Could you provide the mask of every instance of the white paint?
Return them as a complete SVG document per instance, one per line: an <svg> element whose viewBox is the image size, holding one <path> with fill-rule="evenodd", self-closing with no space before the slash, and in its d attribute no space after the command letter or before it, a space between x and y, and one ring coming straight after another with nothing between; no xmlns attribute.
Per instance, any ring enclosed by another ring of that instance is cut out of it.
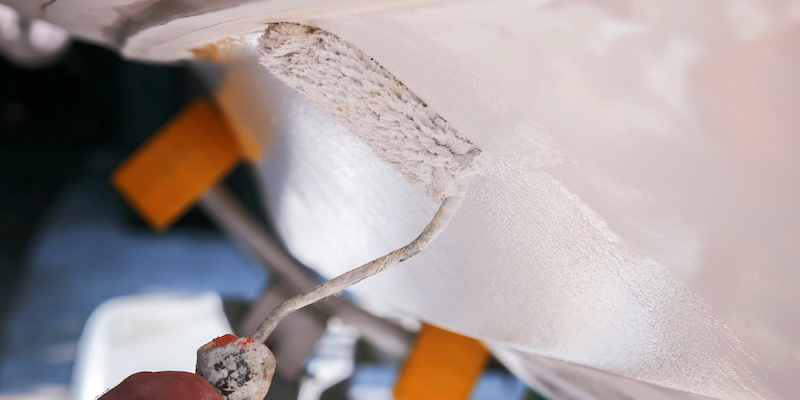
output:
<svg viewBox="0 0 800 400"><path fill-rule="evenodd" d="M732 206L746 197L735 189L742 178L730 164L734 158L710 131L697 98L697 68L710 60L709 42L699 40L691 23L673 35L664 34L665 26L644 18L637 21L648 28L613 37L606 52L586 52L607 29L611 11L576 3L524 10L515 2L493 2L490 13L483 2L466 2L320 21L319 25L361 48L484 150L484 174L477 177L459 215L437 243L404 266L355 287L359 294L380 299L408 313L492 343L679 390L725 399L784 398L798 389L787 376L798 365L794 351L782 352L768 337L759 337L742 322L730 323L743 310L725 302L742 292L727 289L723 295L696 289L724 277L729 259L719 272L708 276L710 227L759 210ZM405 242L426 218L401 175L383 171L379 158L367 154L336 125L305 106L282 108L280 156L266 164L277 219L290 249L305 262L331 276ZM792 191L774 192L788 217ZM711 20L714 8L700 9L703 21ZM764 320L765 314L747 312L748 321ZM365 207L363 197L371 197L382 207ZM782 341L785 349L798 344L789 338ZM357 235L341 237L345 225ZM711 201L719 195L734 203ZM324 156L319 149L338 149ZM780 171L790 181L791 171Z"/></svg>

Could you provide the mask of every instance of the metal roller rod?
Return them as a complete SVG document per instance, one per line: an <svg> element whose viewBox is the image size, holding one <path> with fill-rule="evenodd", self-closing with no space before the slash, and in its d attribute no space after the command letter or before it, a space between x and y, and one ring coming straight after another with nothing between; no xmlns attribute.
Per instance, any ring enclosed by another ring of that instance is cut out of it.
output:
<svg viewBox="0 0 800 400"><path fill-rule="evenodd" d="M282 281L292 292L299 293L314 287L319 283L305 272L306 268L293 259L266 232L258 221L224 185L218 185L208 191L200 200L199 205L218 227L242 246L266 269L279 275ZM341 297L333 297L319 306L327 313L337 316L345 322L357 326L365 338L391 354L402 356L408 352L413 341L414 335L401 327L387 320L375 316L359 308L351 302Z"/></svg>

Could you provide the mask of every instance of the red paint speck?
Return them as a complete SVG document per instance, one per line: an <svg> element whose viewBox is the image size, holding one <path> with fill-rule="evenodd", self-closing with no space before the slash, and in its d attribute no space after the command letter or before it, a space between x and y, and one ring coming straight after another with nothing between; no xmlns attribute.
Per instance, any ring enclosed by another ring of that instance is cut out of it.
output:
<svg viewBox="0 0 800 400"><path fill-rule="evenodd" d="M231 334L228 334L221 336L212 340L210 344L211 344L210 348L213 348L225 345L235 341L239 339L237 336Z"/></svg>

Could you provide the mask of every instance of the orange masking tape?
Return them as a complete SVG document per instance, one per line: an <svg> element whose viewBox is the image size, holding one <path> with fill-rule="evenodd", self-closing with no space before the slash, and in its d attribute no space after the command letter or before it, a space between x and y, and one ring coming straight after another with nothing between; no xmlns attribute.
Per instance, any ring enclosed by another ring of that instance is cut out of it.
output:
<svg viewBox="0 0 800 400"><path fill-rule="evenodd" d="M480 341L439 328L432 325L424 324L419 334L413 350L406 362L395 386L394 393L394 400L467 400L484 369L489 358L489 352Z"/></svg>
<svg viewBox="0 0 800 400"><path fill-rule="evenodd" d="M183 215L209 189L228 174L243 156L241 147L227 122L211 105L207 99L200 99L192 102L120 165L112 174L112 183L123 196L154 229L165 229Z"/></svg>
<svg viewBox="0 0 800 400"><path fill-rule="evenodd" d="M264 117L269 111L270 97L264 95L263 84L263 67L250 61L244 50L247 46L239 39L227 38L216 42L208 43L192 49L193 54L199 59L225 65L226 72L224 78L214 94L216 103L228 121L242 148L244 156L248 161L257 162L262 156L263 148L269 148L272 137L272 125L270 119Z"/></svg>
<svg viewBox="0 0 800 400"><path fill-rule="evenodd" d="M262 99L257 96L258 91L254 89L258 84L252 74L244 66L232 65L229 70L221 86L216 90L215 99L237 139L242 149L244 157L251 162L257 162L262 156L262 145L267 148L271 135L271 125L265 123L264 113L267 107ZM257 131L261 136L256 136Z"/></svg>

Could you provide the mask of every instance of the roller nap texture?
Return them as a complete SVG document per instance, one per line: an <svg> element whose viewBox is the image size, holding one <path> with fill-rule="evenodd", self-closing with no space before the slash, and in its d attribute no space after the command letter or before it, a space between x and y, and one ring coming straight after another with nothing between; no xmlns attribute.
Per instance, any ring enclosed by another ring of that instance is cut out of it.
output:
<svg viewBox="0 0 800 400"><path fill-rule="evenodd" d="M317 28L293 23L276 23L269 25L263 36L259 39L261 63L280 79L305 95L313 102L330 113L354 134L364 141L382 158L400 172L413 184L423 187L429 197L441 200L458 192L460 182L475 172L474 160L481 151L375 61L353 46L333 34Z"/></svg>

